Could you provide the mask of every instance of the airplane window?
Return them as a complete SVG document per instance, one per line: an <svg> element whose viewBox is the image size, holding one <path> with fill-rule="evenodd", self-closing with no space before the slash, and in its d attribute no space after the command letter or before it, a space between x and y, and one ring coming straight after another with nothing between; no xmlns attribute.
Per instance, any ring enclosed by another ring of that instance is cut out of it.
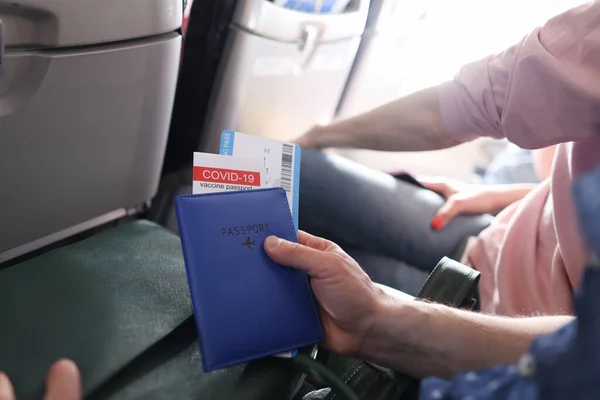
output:
<svg viewBox="0 0 600 400"><path fill-rule="evenodd" d="M461 65L505 48L517 42L534 28L553 16L567 9L590 2L586 0L458 0L431 0L389 1L390 5L386 17L381 19L378 29L389 31L396 30L396 35L402 42L401 49L395 53L395 57L401 57L405 79L400 95L407 94L452 78Z"/></svg>

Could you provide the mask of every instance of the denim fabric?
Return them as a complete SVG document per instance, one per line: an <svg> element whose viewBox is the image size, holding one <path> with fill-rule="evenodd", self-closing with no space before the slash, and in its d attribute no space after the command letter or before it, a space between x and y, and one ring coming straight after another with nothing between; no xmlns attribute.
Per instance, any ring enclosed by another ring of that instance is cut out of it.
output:
<svg viewBox="0 0 600 400"><path fill-rule="evenodd" d="M468 237L478 235L494 218L488 215L460 216L451 221L442 231L433 231L429 225L438 208L444 203L444 199L436 193L396 179L388 174L371 169L341 157L304 149L302 156L300 189L301 197L299 212L300 229L331 240L339 244L358 260L361 265L376 281L413 294L418 291L428 274L442 257L451 255L456 248L463 244Z"/></svg>
<svg viewBox="0 0 600 400"><path fill-rule="evenodd" d="M509 143L492 161L486 169L482 179L483 184L490 185L524 183L539 183L539 179L536 174L531 150L522 149L513 144Z"/></svg>

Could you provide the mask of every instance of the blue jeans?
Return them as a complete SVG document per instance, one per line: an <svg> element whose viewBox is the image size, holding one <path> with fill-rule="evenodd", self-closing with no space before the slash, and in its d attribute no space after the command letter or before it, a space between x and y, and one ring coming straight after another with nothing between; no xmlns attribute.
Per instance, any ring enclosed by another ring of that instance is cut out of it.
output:
<svg viewBox="0 0 600 400"><path fill-rule="evenodd" d="M483 183L487 185L520 183L539 183L539 179L536 174L531 150L522 149L513 144L508 144L505 149L495 156L483 175Z"/></svg>
<svg viewBox="0 0 600 400"><path fill-rule="evenodd" d="M413 295L417 294L429 274L442 257L451 255L464 244L468 237L478 235L494 219L491 215L458 216L441 231L433 231L429 226L437 209L444 203L444 199L436 193L412 184L397 180L391 175L371 169L341 157L329 155L310 150L303 150L301 166L299 224L301 229L318 236L324 237L337 243L356 259L373 280Z"/></svg>

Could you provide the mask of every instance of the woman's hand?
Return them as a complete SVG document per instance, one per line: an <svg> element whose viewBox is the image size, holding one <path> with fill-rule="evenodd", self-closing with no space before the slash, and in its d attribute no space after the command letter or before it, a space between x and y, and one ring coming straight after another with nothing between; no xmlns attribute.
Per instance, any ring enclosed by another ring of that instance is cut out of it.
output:
<svg viewBox="0 0 600 400"><path fill-rule="evenodd" d="M46 383L46 392L44 400L81 400L81 387L79 370L75 364L69 360L60 360L53 365L49 372ZM15 400L15 393L9 378L4 373L0 372L0 400Z"/></svg>
<svg viewBox="0 0 600 400"><path fill-rule="evenodd" d="M438 210L431 223L433 229L438 230L442 229L456 216L460 214L475 214L494 213L500 211L508 206L524 197L537 185L533 184L515 184L490 186L469 184L442 178L419 177L418 180L422 185L431 190L438 193L446 199L444 205Z"/></svg>
<svg viewBox="0 0 600 400"><path fill-rule="evenodd" d="M493 196L485 186L473 185L441 178L418 177L418 181L427 188L443 196L447 200L444 204L436 213L432 221L432 228L436 230L442 229L456 216L460 214L481 214L495 211L494 206Z"/></svg>

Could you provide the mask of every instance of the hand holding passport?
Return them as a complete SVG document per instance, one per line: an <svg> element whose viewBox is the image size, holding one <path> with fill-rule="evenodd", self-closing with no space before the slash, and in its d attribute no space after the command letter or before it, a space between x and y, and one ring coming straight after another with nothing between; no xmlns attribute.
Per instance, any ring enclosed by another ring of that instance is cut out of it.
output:
<svg viewBox="0 0 600 400"><path fill-rule="evenodd" d="M289 190L280 187L254 188L219 192L214 190L201 194L178 196L175 201L180 234L202 354L204 369L210 371L277 354L320 342L323 335L316 306L306 272L279 266L265 254L263 244L265 239L272 235L297 243L297 228L288 199L295 186L285 179L281 180ZM243 171L243 168L224 168L220 170L228 170L230 174L215 175L202 172L203 176L213 177L212 184L220 185L219 179L232 180L231 171ZM233 166L237 157L223 156L230 159ZM297 181L300 168L292 174ZM293 153L299 158L299 147ZM289 158L278 156L284 161L289 162ZM267 171L259 171L263 178Z"/></svg>

